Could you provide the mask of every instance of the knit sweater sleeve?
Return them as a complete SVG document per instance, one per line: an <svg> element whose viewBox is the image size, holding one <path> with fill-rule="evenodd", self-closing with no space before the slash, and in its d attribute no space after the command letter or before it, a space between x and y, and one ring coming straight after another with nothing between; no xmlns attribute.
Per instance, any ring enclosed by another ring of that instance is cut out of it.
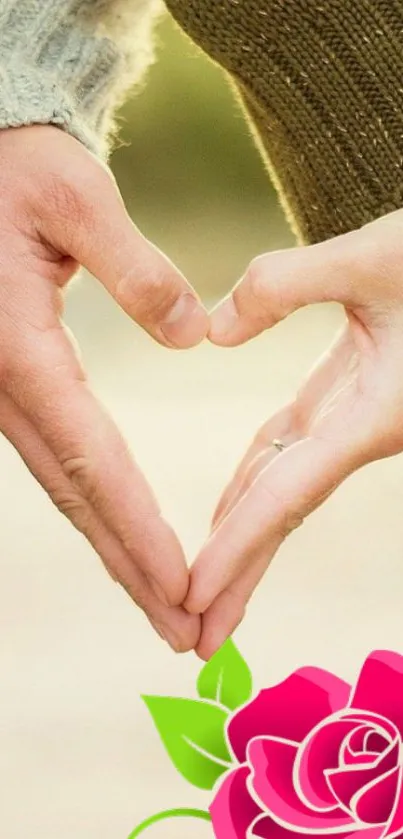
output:
<svg viewBox="0 0 403 839"><path fill-rule="evenodd" d="M115 131L114 112L125 96L130 86L138 81L152 57L151 33L152 21L159 11L159 0L0 0L0 128L15 127L34 124L53 124L70 133L100 157L107 158Z"/></svg>
<svg viewBox="0 0 403 839"><path fill-rule="evenodd" d="M300 241L306 243L317 242L356 228L403 205L403 0L232 0L165 0L172 14L193 39L228 72L254 128L254 133L291 224Z"/></svg>

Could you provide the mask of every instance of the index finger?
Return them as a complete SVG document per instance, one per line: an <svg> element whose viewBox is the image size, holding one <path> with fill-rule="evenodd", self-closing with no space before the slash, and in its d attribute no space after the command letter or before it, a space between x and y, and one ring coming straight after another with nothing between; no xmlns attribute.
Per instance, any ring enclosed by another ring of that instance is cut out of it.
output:
<svg viewBox="0 0 403 839"><path fill-rule="evenodd" d="M199 553L191 574L191 587L184 606L192 613L204 613L218 595L229 587L247 568L250 557L257 554L264 545L275 544L277 548L290 532L303 523L304 518L324 501L329 495L359 464L353 449L321 438L307 438L294 444L271 462L257 477L248 490L222 521ZM272 554L267 557L267 564L272 559Z"/></svg>
<svg viewBox="0 0 403 839"><path fill-rule="evenodd" d="M207 313L197 294L174 264L140 232L129 216L111 172L84 155L82 148L65 140L63 171L49 176L47 169L44 175L37 225L43 239L59 251L73 257L101 282L125 312L162 344L183 349L194 346L205 338L209 323Z"/></svg>

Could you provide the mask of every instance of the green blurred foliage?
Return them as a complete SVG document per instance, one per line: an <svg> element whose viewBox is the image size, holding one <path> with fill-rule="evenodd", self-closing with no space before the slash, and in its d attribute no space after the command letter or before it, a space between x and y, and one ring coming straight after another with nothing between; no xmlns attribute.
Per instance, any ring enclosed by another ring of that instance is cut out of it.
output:
<svg viewBox="0 0 403 839"><path fill-rule="evenodd" d="M176 261L203 295L209 297L222 294L231 286L250 259L259 252L293 243L245 119L228 81L219 68L201 54L167 17L159 27L157 34L157 60L149 72L143 88L130 98L120 116L122 145L114 152L112 165L130 212L139 227Z"/></svg>

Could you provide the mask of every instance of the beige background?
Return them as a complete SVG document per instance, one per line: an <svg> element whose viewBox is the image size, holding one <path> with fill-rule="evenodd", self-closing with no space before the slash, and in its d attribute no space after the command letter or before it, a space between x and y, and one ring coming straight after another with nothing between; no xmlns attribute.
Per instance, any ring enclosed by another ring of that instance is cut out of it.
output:
<svg viewBox="0 0 403 839"><path fill-rule="evenodd" d="M0 441L1 554L0 573L0 834L8 839L125 839L139 819L171 805L208 807L209 796L189 787L171 766L139 696L142 692L191 696L200 665L194 656L176 657L158 639L121 590L111 582L87 544L53 508L7 444ZM67 318L81 344L93 387L114 415L155 488L164 510L176 527L191 561L205 535L216 498L256 427L293 392L302 375L333 336L342 316L336 307L320 308L299 314L247 347L228 352L206 345L188 353L170 353L156 346L125 318L91 278L78 282L68 296ZM366 653L379 646L403 651L402 459L369 467L353 478L288 541L263 581L236 638L254 673L256 688L278 681L299 665L315 663L353 680ZM209 196L195 209L177 214L175 227L137 197L140 216L154 221L153 236L182 264L208 301L213 271L223 289L231 284L256 249L286 241L288 234L278 226L279 210L274 207L257 228L258 209L249 198L246 211L241 196L229 206L227 189L222 188L209 215ZM186 821L161 824L145 834L151 838L212 837L209 825ZM241 130L234 114L234 132Z"/></svg>

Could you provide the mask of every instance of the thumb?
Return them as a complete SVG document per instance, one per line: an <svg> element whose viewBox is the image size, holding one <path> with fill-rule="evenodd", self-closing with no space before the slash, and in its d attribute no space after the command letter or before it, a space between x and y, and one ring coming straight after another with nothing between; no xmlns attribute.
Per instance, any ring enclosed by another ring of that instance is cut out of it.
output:
<svg viewBox="0 0 403 839"><path fill-rule="evenodd" d="M254 259L250 264L245 274L228 297L211 312L209 338L213 343L224 346L233 346L241 344L282 320L300 308L315 303L337 301L348 307L357 306L362 278L369 260L368 255L360 261L361 250L364 257L365 251L360 246L357 232L344 235L320 244L265 254Z"/></svg>
<svg viewBox="0 0 403 839"><path fill-rule="evenodd" d="M208 316L197 295L174 264L142 235L130 218L111 172L89 157L74 168L67 167L64 176L55 181L41 214L41 233L48 242L59 251L72 257L100 280L125 312L162 344L182 348L194 346L206 336L208 328Z"/></svg>

